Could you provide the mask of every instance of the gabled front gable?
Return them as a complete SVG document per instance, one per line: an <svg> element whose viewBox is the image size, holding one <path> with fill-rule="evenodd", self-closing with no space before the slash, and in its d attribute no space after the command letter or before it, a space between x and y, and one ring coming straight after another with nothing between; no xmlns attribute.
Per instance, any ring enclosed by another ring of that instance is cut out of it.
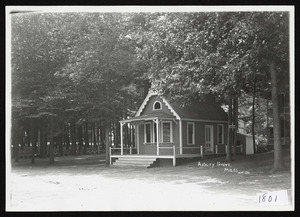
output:
<svg viewBox="0 0 300 217"><path fill-rule="evenodd" d="M152 115L154 116L158 115L161 116L164 114L169 117L172 116L177 119L180 119L179 115L177 113L165 99L157 94L153 92L149 91L149 92L144 101L137 112L135 116L136 117L148 115Z"/></svg>

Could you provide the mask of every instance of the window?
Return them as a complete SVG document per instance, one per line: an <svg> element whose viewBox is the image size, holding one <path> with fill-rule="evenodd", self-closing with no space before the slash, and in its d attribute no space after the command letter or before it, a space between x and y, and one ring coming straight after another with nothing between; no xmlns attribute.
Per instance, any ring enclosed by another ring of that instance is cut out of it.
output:
<svg viewBox="0 0 300 217"><path fill-rule="evenodd" d="M218 144L224 144L224 125L222 124L218 124L217 132L218 134Z"/></svg>
<svg viewBox="0 0 300 217"><path fill-rule="evenodd" d="M159 101L155 101L153 105L153 110L161 110L162 108L161 102Z"/></svg>
<svg viewBox="0 0 300 217"><path fill-rule="evenodd" d="M151 141L151 124L150 123L146 123L145 126L145 134L144 139L145 137L145 143L150 143Z"/></svg>
<svg viewBox="0 0 300 217"><path fill-rule="evenodd" d="M187 125L187 143L190 144L195 144L195 127L194 123L188 122Z"/></svg>
<svg viewBox="0 0 300 217"><path fill-rule="evenodd" d="M172 142L172 125L171 123L173 122L162 122L162 142Z"/></svg>

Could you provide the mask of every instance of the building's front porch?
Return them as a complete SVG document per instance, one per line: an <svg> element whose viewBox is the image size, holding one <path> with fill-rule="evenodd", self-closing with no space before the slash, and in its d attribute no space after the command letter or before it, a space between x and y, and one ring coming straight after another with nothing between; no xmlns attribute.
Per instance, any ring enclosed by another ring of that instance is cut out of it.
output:
<svg viewBox="0 0 300 217"><path fill-rule="evenodd" d="M221 145L215 145L214 152L210 151L210 149L206 149L206 147L201 145L197 147L183 147L181 148L176 146L175 144L171 146L165 146L163 143L161 147L159 144L159 155L155 154L137 154L137 148L131 146L129 147L123 147L123 152L121 147L110 147L110 166L117 160L123 159L127 161L131 161L131 165L137 164L134 166L140 166L140 165L149 167L158 159L168 159L172 160L172 165L176 167L176 160L180 159L199 158L203 160L205 156L216 156L225 155L227 152L227 146ZM241 145L235 148L235 153L239 154L243 154L243 146ZM232 147L232 154L233 152L235 147ZM177 149L181 149L181 151L177 151ZM149 162L149 166L145 165ZM145 164L140 163L144 162Z"/></svg>
<svg viewBox="0 0 300 217"><path fill-rule="evenodd" d="M188 124L192 122L184 122L180 119L174 116L166 114L162 112L156 112L120 121L120 146L110 147L110 164L113 164L117 160L120 164L125 165L130 161L134 165L151 165L158 159L168 159L172 161L172 165L176 167L176 160L187 158L204 158L204 156L223 155L227 153L227 146L223 144L217 144L213 138L215 134L213 132L213 124L205 125L206 124L198 125L199 129L203 127L203 133L205 129L206 134L201 134L202 130L195 131L195 124ZM128 140L123 137L127 135L123 132L123 127L133 129L132 139L128 144ZM237 146L234 153L243 153L243 146ZM199 140L195 140L195 135L196 133ZM208 126L212 128L207 129Z"/></svg>
<svg viewBox="0 0 300 217"><path fill-rule="evenodd" d="M126 166L132 166L151 167L155 165L156 165L157 161L168 160L172 163L173 166L176 166L176 162L180 157L180 159L185 158L199 158L202 156L198 154L188 154L172 156L173 155L158 155L160 156L154 155L139 155L135 154L137 155L112 155L110 159L111 159L111 165Z"/></svg>

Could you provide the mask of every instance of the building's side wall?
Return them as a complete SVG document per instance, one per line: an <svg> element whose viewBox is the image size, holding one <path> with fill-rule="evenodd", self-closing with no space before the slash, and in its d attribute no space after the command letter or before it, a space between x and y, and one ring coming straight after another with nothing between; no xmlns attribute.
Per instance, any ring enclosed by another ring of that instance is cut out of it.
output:
<svg viewBox="0 0 300 217"><path fill-rule="evenodd" d="M212 125L213 127L213 142L214 148L216 145L225 146L226 143L227 145L227 134L228 128L226 123L205 122L195 121L182 121L182 146L185 147L195 147L194 149L190 148L184 149L183 147L183 154L197 153L201 152L199 148L202 144L203 148L205 145L205 126L208 125ZM194 123L195 125L195 144L191 145L187 143L187 123ZM217 137L217 128L218 124L223 124L224 128L224 144L218 144ZM223 150L224 147L219 147Z"/></svg>

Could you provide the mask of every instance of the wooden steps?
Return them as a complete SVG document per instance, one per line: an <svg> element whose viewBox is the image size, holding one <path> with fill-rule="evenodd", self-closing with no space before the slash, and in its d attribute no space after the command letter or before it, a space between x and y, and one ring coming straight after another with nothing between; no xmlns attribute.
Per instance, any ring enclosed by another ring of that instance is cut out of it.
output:
<svg viewBox="0 0 300 217"><path fill-rule="evenodd" d="M123 157L118 157L118 159L114 162L113 162L112 166L132 167L143 167L147 168L151 167L155 164L156 160L156 158L150 157L144 156L146 157L141 156L137 157L127 156L121 156Z"/></svg>

